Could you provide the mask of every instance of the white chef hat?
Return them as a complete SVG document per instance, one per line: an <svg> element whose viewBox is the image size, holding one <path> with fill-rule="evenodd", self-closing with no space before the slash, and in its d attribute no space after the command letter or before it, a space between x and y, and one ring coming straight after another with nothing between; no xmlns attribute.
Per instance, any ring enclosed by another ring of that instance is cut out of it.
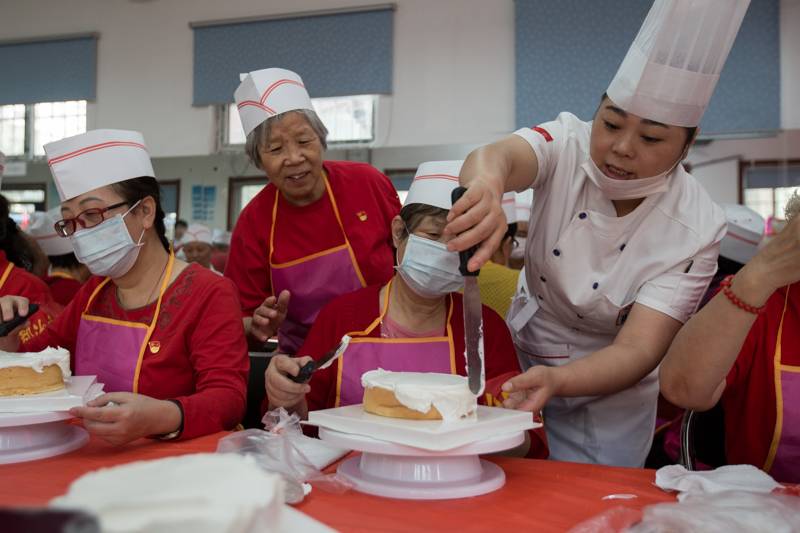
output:
<svg viewBox="0 0 800 533"><path fill-rule="evenodd" d="M241 83L235 91L234 96L246 136L263 122L272 117L285 112L302 109L313 110L311 100L300 76L293 72L282 68L269 68L240 75Z"/></svg>
<svg viewBox="0 0 800 533"><path fill-rule="evenodd" d="M141 133L135 131L102 129L95 130L43 145L53 178L62 202L98 188L130 179L146 176L155 177L151 161Z"/></svg>
<svg viewBox="0 0 800 533"><path fill-rule="evenodd" d="M745 265L756 253L765 231L765 221L757 212L743 205L731 204L725 204L724 208L728 225L727 232L721 242L720 249L720 256Z"/></svg>
<svg viewBox="0 0 800 533"><path fill-rule="evenodd" d="M211 229L204 225L195 223L191 223L187 228L181 240L181 244L185 245L192 242L202 242L211 245L213 242Z"/></svg>
<svg viewBox="0 0 800 533"><path fill-rule="evenodd" d="M623 110L645 118L676 126L693 127L698 125L713 92L749 4L751 0L655 0L644 22L607 91L609 98Z"/></svg>
<svg viewBox="0 0 800 533"><path fill-rule="evenodd" d="M454 161L436 161L423 163L419 166L405 199L404 206L419 203L433 206L448 210L452 207L451 193L453 189L459 186L459 174L464 160L456 160Z"/></svg>
<svg viewBox="0 0 800 533"><path fill-rule="evenodd" d="M215 228L212 232L212 240L213 244L230 245L231 239L231 232Z"/></svg>
<svg viewBox="0 0 800 533"><path fill-rule="evenodd" d="M515 203L515 222L529 222L533 202L534 190L529 188L522 192L516 194Z"/></svg>
<svg viewBox="0 0 800 533"><path fill-rule="evenodd" d="M62 237L57 234L54 227L55 223L61 219L59 208L46 212L34 212L31 216L30 223L25 232L35 240L46 256L58 256L68 254L74 252L71 239Z"/></svg>
<svg viewBox="0 0 800 533"><path fill-rule="evenodd" d="M501 201L501 206L505 215L508 224L516 223L516 193L512 192L507 192L503 194Z"/></svg>

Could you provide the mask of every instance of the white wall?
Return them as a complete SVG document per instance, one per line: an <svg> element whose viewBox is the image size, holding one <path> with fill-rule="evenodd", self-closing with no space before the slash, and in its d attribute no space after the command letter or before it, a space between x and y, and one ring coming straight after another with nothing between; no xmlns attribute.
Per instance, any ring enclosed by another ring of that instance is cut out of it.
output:
<svg viewBox="0 0 800 533"><path fill-rule="evenodd" d="M101 34L99 43L97 102L89 105L89 128L112 127L142 130L155 159L160 179L182 179L181 215L189 219L191 185L217 185L220 204L226 197L229 177L256 173L240 158L222 154L199 162L190 156L206 156L214 152L216 122L212 107L191 107L193 38L189 22L377 4L380 0L47 0L0 0L0 40L95 31ZM513 0L395 0L394 92L381 106L377 128L377 146L369 156L377 168L412 168L424 160L463 157L474 145L491 141L514 129L514 15ZM753 159L800 159L800 0L781 0L781 116L783 129L794 129L777 138L735 141L719 140L692 151L689 160L696 164L735 155ZM738 183L731 163L698 166L701 179L715 198L724 201L737 194L732 184ZM221 226L225 222L227 205L218 205L213 224ZM19 181L41 180L46 166Z"/></svg>
<svg viewBox="0 0 800 533"><path fill-rule="evenodd" d="M215 119L211 107L197 108L191 107L193 38L188 22L375 4L377 0L295 0L291 2L276 0L157 0L146 2L123 0L1 0L0 5L0 39L4 39L99 31L97 103L89 107L89 127L117 127L142 131L154 157L209 154L214 150ZM449 143L476 143L495 138L513 127L513 2L509 0L398 0L395 18L394 89L387 115L382 116L378 139L382 146L423 145Z"/></svg>

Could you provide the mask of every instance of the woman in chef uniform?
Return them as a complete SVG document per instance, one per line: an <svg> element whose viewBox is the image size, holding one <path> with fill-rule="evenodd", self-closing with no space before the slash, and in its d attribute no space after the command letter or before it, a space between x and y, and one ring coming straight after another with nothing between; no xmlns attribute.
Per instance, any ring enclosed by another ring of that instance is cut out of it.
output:
<svg viewBox="0 0 800 533"><path fill-rule="evenodd" d="M248 365L247 349L235 289L230 281L201 267L176 260L166 238L158 184L141 133L118 130L96 130L45 145L45 151L62 203L57 233L71 240L76 255L93 274L62 314L38 337L17 347L23 351L38 351L50 346L62 346L70 351L75 375L95 375L107 393L81 407L70 410L90 432L118 445L143 437L188 438L234 428L244 414ZM8 297L0 299L3 320L10 319L15 306L23 316L27 313L27 299Z"/></svg>
<svg viewBox="0 0 800 533"><path fill-rule="evenodd" d="M748 0L656 0L590 124L564 112L554 121L517 131L513 136L471 153L459 177L469 191L453 208L447 231L458 236L449 242L449 249L460 250L481 242L470 266L477 269L486 259L506 227L499 200L505 190L536 190L526 251L525 269L530 298L515 300L508 318L524 374L504 385L511 394L507 406L535 410L543 409L552 459L642 467L653 437L658 389L657 366L682 323L692 315L715 271L719 245L725 229L724 213L680 164L687 152L748 5Z"/></svg>
<svg viewBox="0 0 800 533"><path fill-rule="evenodd" d="M233 234L226 274L238 287L247 333L254 349L276 333L282 353L296 353L320 309L334 297L373 284L384 284L392 275L393 248L389 229L390 221L401 210L397 194L388 178L366 163L323 161L327 130L314 112L310 98L299 75L287 70L272 68L248 73L234 94L247 138L246 151L253 164L265 172L270 182L242 211Z"/></svg>
<svg viewBox="0 0 800 533"><path fill-rule="evenodd" d="M361 403L363 396L361 377L364 372L380 368L393 371L432 372L466 375L462 297L458 292L463 286L458 254L446 250L443 230L462 161L439 161L420 165L400 214L390 224L397 251L397 273L387 284L371 286L335 299L322 309L300 352L305 357L293 358L281 355L272 358L266 377L267 394L270 408L285 407L306 417L307 411ZM487 306L483 306L483 329L485 344L486 393L480 399L480 403L497 404L502 383L519 370L509 332L501 317ZM330 367L314 373L308 385L291 382L286 375L296 375L301 366L312 359L318 359L338 343L345 333L353 337L347 349ZM546 456L546 449L540 437L532 439L531 456Z"/></svg>

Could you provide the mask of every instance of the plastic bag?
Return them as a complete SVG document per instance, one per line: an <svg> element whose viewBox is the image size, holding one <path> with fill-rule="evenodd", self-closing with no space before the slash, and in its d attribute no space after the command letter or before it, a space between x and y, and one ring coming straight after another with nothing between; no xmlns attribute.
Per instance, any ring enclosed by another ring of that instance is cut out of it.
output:
<svg viewBox="0 0 800 533"><path fill-rule="evenodd" d="M800 531L800 500L797 496L778 493L765 494L737 491L690 495L682 502L654 504L646 507L642 510L620 507L613 508L573 527L569 533L664 533L671 532L734 533L788 533Z"/></svg>
<svg viewBox="0 0 800 533"><path fill-rule="evenodd" d="M336 474L323 474L320 470L349 451L331 446L317 439L313 439L304 435L301 430L299 417L294 414L290 415L282 408L267 413L264 418L265 430L253 429L236 432L219 440L217 448L217 453L234 453L253 456L264 470L281 474L286 482L286 503L298 503L303 500L304 494L303 484L307 482L324 490L340 493L349 489L351 484Z"/></svg>

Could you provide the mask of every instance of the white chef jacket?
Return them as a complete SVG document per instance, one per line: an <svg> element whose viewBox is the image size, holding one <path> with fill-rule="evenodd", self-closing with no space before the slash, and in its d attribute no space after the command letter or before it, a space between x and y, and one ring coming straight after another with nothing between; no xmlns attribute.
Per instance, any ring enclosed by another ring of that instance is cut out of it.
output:
<svg viewBox="0 0 800 533"><path fill-rule="evenodd" d="M589 159L589 141L592 124L565 112L554 121L514 132L532 145L540 168L531 186L536 190L531 216L526 251L525 269L529 297L520 292L512 304L508 319L523 371L536 364L561 366L612 344L635 301L684 323L695 311L716 270L720 242L726 231L724 211L714 203L697 181L678 164L668 177L668 190L647 197L632 213L618 218L613 204L589 178L583 166ZM658 394L657 368L633 387L605 397L552 398L543 411L552 459L642 467L652 442Z"/></svg>

